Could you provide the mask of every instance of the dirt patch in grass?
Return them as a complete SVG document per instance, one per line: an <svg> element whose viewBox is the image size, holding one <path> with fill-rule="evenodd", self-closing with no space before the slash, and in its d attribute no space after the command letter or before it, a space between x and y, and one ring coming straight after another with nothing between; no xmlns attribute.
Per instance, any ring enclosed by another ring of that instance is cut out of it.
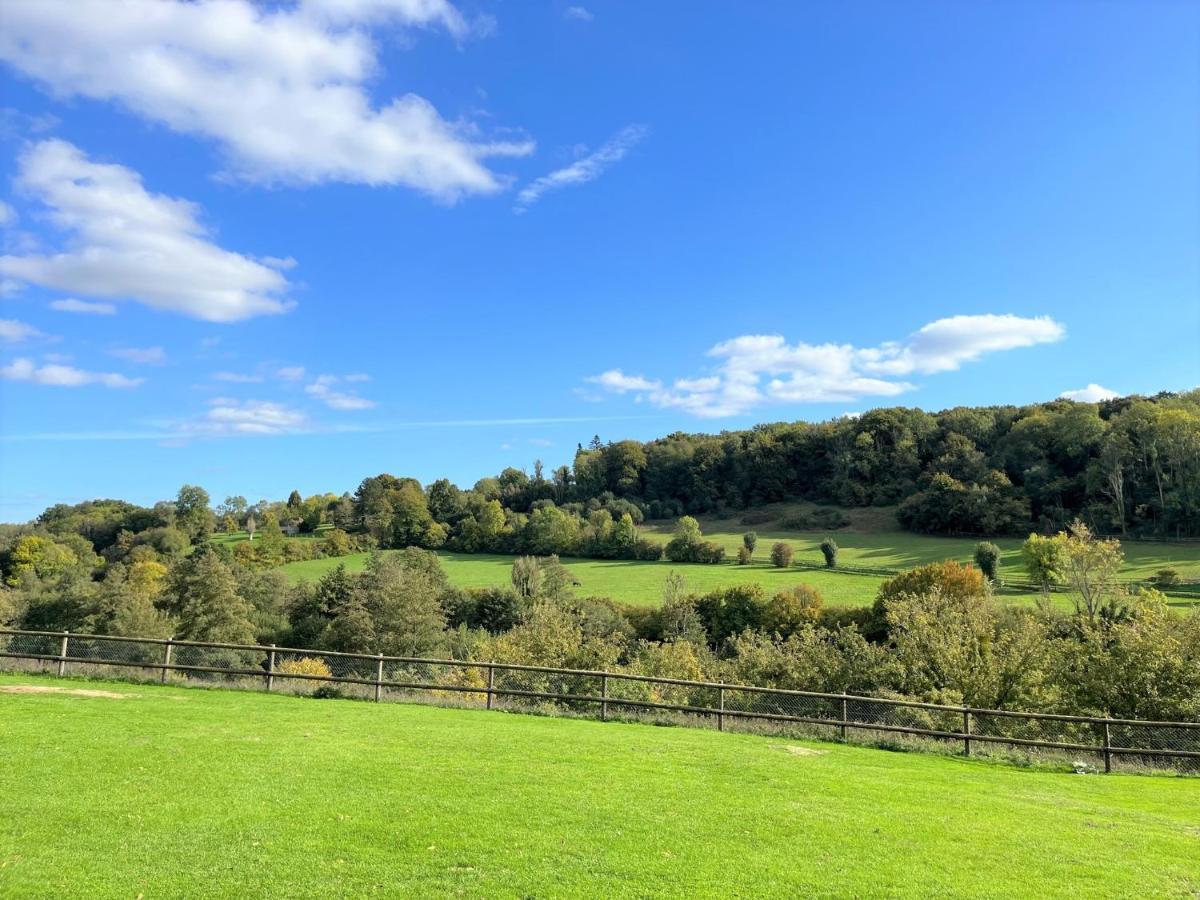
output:
<svg viewBox="0 0 1200 900"><path fill-rule="evenodd" d="M102 690L86 689L71 689L53 686L15 684L17 685L0 685L0 693L25 694L50 693L93 698L125 699L133 695Z"/></svg>
<svg viewBox="0 0 1200 900"><path fill-rule="evenodd" d="M796 756L807 757L824 755L829 751L819 750L793 745L773 745L774 749L782 750Z"/></svg>

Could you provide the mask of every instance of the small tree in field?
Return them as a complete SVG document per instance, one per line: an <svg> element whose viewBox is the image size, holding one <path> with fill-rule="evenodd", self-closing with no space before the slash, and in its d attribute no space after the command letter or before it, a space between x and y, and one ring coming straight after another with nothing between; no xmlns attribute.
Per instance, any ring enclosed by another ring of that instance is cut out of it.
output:
<svg viewBox="0 0 1200 900"><path fill-rule="evenodd" d="M820 543L820 549L824 557L826 567L833 568L837 567L838 546L832 539L827 537Z"/></svg>
<svg viewBox="0 0 1200 900"><path fill-rule="evenodd" d="M778 568L788 568L792 564L793 552L791 546L783 542L777 542L772 546L771 555L772 564Z"/></svg>
<svg viewBox="0 0 1200 900"><path fill-rule="evenodd" d="M257 522L253 514L249 514L247 517L245 527L250 541L253 542L254 536L257 529Z"/></svg>
<svg viewBox="0 0 1200 900"><path fill-rule="evenodd" d="M985 577L990 581L996 581L997 573L1000 556L1000 548L992 542L981 542L975 547L974 558L976 564Z"/></svg>
<svg viewBox="0 0 1200 900"><path fill-rule="evenodd" d="M744 545L738 549L737 558L738 565L748 565L752 562L753 554L750 548Z"/></svg>
<svg viewBox="0 0 1200 900"><path fill-rule="evenodd" d="M752 531L748 531L743 536L743 547L748 550L751 555L754 553L757 545L758 539L756 532Z"/></svg>
<svg viewBox="0 0 1200 900"><path fill-rule="evenodd" d="M518 596L522 598L531 598L537 596L541 590L543 582L543 572L536 557L528 556L517 557L513 564L511 574L511 582Z"/></svg>

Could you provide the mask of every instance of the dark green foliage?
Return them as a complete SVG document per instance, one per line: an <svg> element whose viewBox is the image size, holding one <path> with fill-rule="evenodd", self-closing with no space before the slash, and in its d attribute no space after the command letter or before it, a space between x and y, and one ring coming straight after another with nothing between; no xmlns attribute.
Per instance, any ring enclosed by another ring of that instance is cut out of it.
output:
<svg viewBox="0 0 1200 900"><path fill-rule="evenodd" d="M841 510L825 507L820 507L791 514L780 519L779 527L784 529L802 531L835 530L848 526L851 520Z"/></svg>
<svg viewBox="0 0 1200 900"><path fill-rule="evenodd" d="M823 539L820 545L820 549L824 559L827 568L834 568L837 566L838 552L839 548L834 540L828 537Z"/></svg>
<svg viewBox="0 0 1200 900"><path fill-rule="evenodd" d="M984 576L990 581L996 581L1001 552L998 546L990 542L980 542L976 547L974 554L974 561Z"/></svg>

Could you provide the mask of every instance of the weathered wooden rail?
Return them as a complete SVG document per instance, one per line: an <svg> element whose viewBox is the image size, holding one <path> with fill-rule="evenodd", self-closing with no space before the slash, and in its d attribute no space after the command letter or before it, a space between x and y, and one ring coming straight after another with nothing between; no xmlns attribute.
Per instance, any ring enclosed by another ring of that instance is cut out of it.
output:
<svg viewBox="0 0 1200 900"><path fill-rule="evenodd" d="M360 654L272 646L0 629L0 658L33 662L66 676L70 666L97 666L141 670L165 683L174 674L184 679L231 686L261 685L267 692L315 682L359 687L377 702L389 691L405 692L402 699L434 700L451 695L481 698L483 707L493 710L499 700L543 703L539 710L611 717L613 710L679 714L687 724L713 723L723 731L731 721L817 727L844 741L867 734L890 735L958 745L965 756L997 744L1031 755L1046 751L1092 755L1109 772L1120 759L1136 760L1139 766L1200 772L1200 722L1165 722L963 707L863 695L801 691L610 672L490 662Z"/></svg>

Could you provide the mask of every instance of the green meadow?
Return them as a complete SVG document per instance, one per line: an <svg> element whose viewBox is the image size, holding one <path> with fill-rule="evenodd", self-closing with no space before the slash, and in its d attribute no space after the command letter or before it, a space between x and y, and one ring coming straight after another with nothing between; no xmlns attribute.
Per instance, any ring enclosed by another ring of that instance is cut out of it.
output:
<svg viewBox="0 0 1200 900"><path fill-rule="evenodd" d="M1200 780L1166 776L1085 776L999 763L715 731L140 684L0 675L0 795L0 897L124 898L469 896L474 897L827 896L1195 897L1200 889ZM78 695L80 689L117 696Z"/></svg>
<svg viewBox="0 0 1200 900"><path fill-rule="evenodd" d="M851 526L834 532L800 532L781 530L774 521L761 526L745 526L736 519L702 519L705 537L724 546L730 559L741 545L744 532L754 529L759 539L754 564L740 567L731 561L714 565L567 558L563 560L579 583L578 594L608 597L623 602L641 605L657 604L669 572L681 573L693 590L700 592L742 583L759 582L769 591L803 582L819 589L828 604L855 606L872 604L884 577L810 568L776 569L769 564L770 546L780 540L793 547L795 561L821 565L820 541L830 534L839 545L839 566L901 569L948 559L971 562L977 539L917 535L897 529L890 509L850 510ZM1175 568L1183 578L1200 578L1200 543L1128 542L1123 543L1126 560L1125 573L1129 579L1148 578L1162 568ZM491 554L465 554L442 551L438 553L450 581L461 588L509 583L512 556ZM370 555L364 554L297 562L281 567L296 580L314 580L341 563L351 571L361 571ZM1002 551L1001 570L1003 577L1024 578L1018 538L996 538ZM1000 594L1010 603L1034 603L1035 593L1005 589ZM673 522L651 522L642 531L667 541ZM1059 595L1055 601L1064 606L1067 601Z"/></svg>

